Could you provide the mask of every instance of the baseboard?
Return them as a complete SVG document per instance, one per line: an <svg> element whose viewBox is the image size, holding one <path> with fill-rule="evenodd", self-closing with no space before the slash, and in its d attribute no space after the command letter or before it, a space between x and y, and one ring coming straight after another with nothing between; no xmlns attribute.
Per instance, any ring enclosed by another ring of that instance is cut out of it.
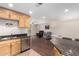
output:
<svg viewBox="0 0 79 59"><path fill-rule="evenodd" d="M21 51L21 53L27 51L31 49L29 48L23 51Z"/></svg>

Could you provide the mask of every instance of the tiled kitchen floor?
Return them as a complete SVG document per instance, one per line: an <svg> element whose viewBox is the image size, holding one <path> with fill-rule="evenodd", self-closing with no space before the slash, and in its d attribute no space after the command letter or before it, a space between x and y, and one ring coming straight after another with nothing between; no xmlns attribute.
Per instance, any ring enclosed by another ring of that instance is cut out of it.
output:
<svg viewBox="0 0 79 59"><path fill-rule="evenodd" d="M18 56L41 56L41 55L37 53L37 52L32 49L29 50L17 55Z"/></svg>

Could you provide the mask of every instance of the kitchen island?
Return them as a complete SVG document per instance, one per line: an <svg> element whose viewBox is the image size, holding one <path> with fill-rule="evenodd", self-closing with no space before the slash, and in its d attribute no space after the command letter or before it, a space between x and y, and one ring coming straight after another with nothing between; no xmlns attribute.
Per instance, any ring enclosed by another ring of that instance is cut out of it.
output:
<svg viewBox="0 0 79 59"><path fill-rule="evenodd" d="M62 55L69 56L79 56L79 41L68 40L64 39L54 38L51 39L53 40L50 40L54 45L56 47L61 51Z"/></svg>

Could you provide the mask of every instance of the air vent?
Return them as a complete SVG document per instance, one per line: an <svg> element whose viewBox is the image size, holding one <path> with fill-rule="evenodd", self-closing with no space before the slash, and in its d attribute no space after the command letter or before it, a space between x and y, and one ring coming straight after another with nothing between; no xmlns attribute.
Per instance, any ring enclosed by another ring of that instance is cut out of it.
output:
<svg viewBox="0 0 79 59"><path fill-rule="evenodd" d="M44 4L42 3L36 3L35 6L37 7L39 7Z"/></svg>
<svg viewBox="0 0 79 59"><path fill-rule="evenodd" d="M44 3L39 3L37 4L42 5Z"/></svg>

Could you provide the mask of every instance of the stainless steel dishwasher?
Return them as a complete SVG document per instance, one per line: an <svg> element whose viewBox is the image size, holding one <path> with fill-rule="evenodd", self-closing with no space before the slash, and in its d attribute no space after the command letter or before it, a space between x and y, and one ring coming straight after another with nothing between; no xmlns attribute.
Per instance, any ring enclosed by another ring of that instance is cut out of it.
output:
<svg viewBox="0 0 79 59"><path fill-rule="evenodd" d="M22 47L21 48L22 52L30 49L30 39L26 37L21 37L21 43Z"/></svg>

